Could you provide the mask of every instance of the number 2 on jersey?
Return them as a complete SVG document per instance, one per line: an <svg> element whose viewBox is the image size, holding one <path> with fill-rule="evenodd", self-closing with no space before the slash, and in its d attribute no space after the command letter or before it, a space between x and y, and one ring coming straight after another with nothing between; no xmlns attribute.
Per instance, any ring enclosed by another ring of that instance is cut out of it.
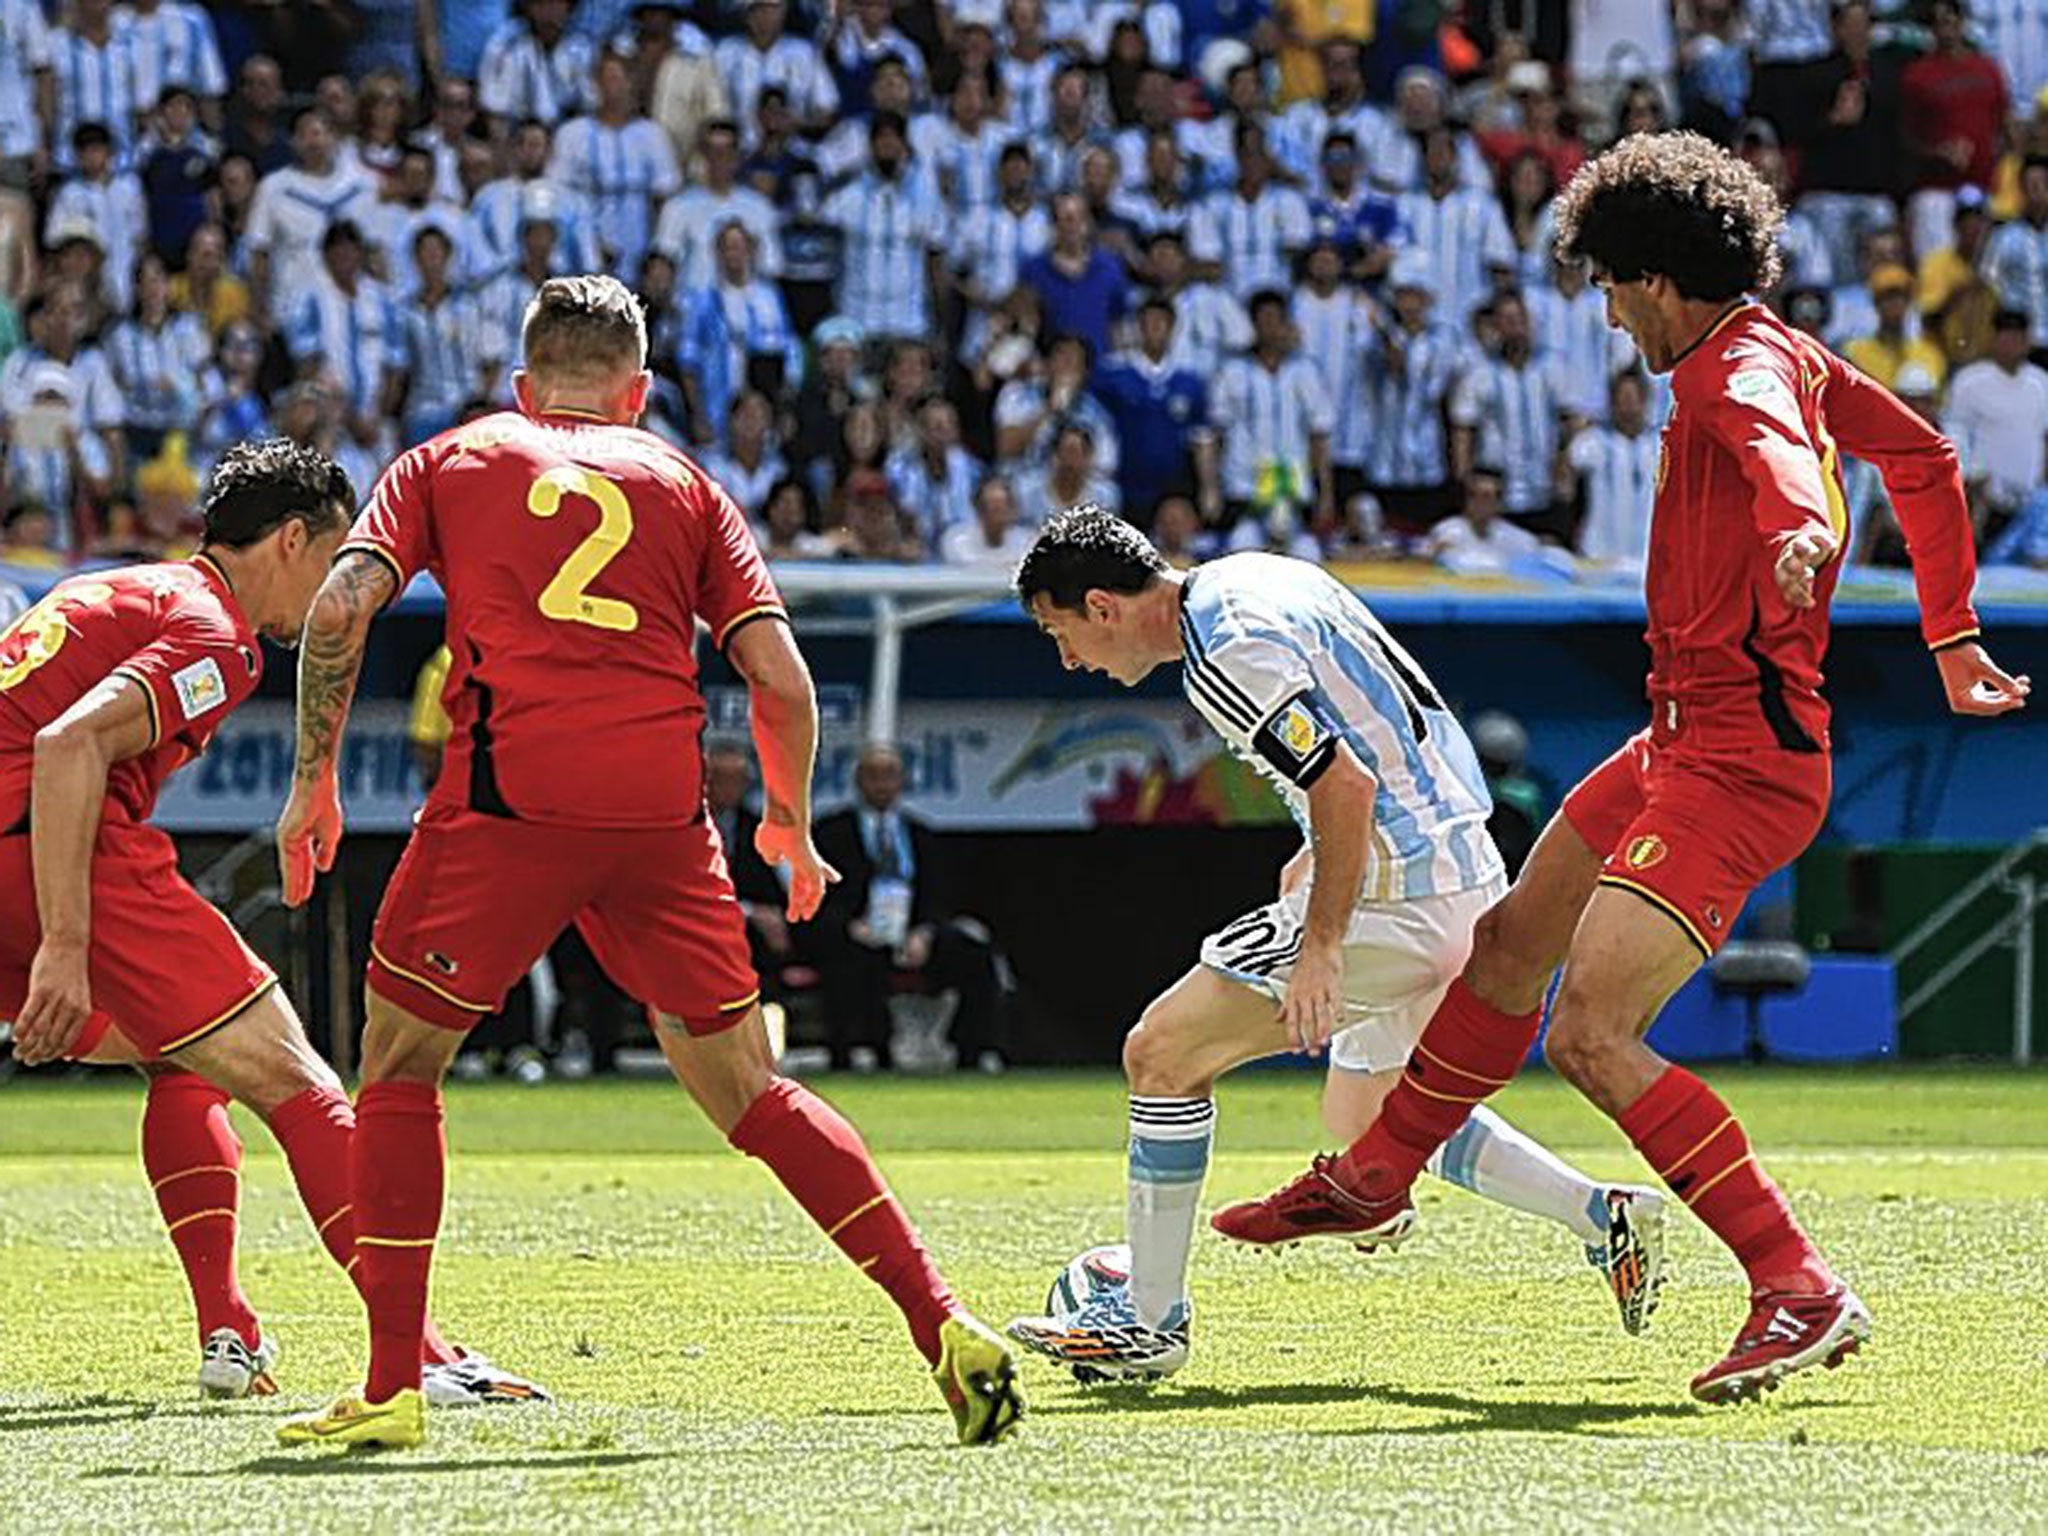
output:
<svg viewBox="0 0 2048 1536"><path fill-rule="evenodd" d="M574 548L537 598L540 612L549 619L627 633L636 631L640 619L636 609L627 601L588 594L587 588L628 543L633 531L632 509L619 485L578 465L560 465L541 475L529 490L526 506L531 514L546 519L558 515L564 496L575 495L594 503L599 513L597 527Z"/></svg>

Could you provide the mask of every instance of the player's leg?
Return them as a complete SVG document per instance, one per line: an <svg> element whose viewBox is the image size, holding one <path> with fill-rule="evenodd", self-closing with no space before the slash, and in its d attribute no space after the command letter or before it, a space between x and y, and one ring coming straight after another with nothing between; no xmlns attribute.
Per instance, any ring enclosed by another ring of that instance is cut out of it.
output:
<svg viewBox="0 0 2048 1536"><path fill-rule="evenodd" d="M1576 789L1545 830L1512 890L1476 924L1470 958L1421 1033L1399 1082L1387 1095L1372 1126L1338 1158L1325 1160L1271 1196L1218 1211L1211 1223L1228 1237L1256 1244L1284 1242L1316 1232L1368 1232L1398 1225L1411 1213L1407 1190L1430 1158L1482 1101L1514 1078L1536 1037L1546 991L1598 880L1605 855L1640 807L1647 745L1640 737L1623 746Z"/></svg>

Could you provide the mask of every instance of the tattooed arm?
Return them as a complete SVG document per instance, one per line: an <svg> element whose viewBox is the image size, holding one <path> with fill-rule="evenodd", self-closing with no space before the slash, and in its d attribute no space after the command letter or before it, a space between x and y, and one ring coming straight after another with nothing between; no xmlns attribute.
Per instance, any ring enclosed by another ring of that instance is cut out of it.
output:
<svg viewBox="0 0 2048 1536"><path fill-rule="evenodd" d="M296 907L309 899L317 873L331 869L344 826L337 784L337 760L371 620L397 592L397 577L387 560L358 548L344 551L319 590L306 623L300 647L294 775L290 797L276 827L285 903Z"/></svg>

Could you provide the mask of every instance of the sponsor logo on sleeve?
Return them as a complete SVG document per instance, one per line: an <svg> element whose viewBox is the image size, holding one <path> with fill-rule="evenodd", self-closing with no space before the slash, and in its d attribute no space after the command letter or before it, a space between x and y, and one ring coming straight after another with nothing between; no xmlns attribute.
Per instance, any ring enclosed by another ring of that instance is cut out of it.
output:
<svg viewBox="0 0 2048 1536"><path fill-rule="evenodd" d="M226 704L229 694L222 672L214 658L206 657L173 673L172 682L185 719L192 720Z"/></svg>
<svg viewBox="0 0 2048 1536"><path fill-rule="evenodd" d="M1792 401L1791 390L1784 380L1772 370L1752 367L1733 374L1729 379L1726 387L1729 398L1745 404L1760 405L1767 403L1786 404Z"/></svg>

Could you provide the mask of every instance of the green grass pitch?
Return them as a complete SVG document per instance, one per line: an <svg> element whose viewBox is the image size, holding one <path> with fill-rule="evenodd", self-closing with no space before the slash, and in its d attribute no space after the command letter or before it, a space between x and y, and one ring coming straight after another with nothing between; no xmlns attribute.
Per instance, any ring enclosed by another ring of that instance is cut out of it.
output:
<svg viewBox="0 0 2048 1536"><path fill-rule="evenodd" d="M1739 1272L1696 1223L1678 1222L1675 1281L1649 1339L1624 1339L1599 1284L1562 1233L1437 1186L1423 1193L1424 1227L1402 1253L1369 1261L1337 1246L1266 1256L1198 1244L1195 1362L1169 1386L1087 1390L1027 1363L1033 1418L1009 1445L963 1452L895 1316L758 1167L719 1146L679 1090L653 1083L451 1090L452 1181L435 1307L451 1335L547 1382L558 1405L438 1415L427 1448L398 1456L279 1451L274 1421L342 1387L360 1365L360 1317L351 1292L319 1253L261 1127L246 1125L243 1279L283 1346L281 1399L226 1406L197 1401L189 1305L133 1154L140 1084L8 1085L0 1109L0 1531L1051 1530L1309 1529L1894 1532L2048 1530L2048 1075L1996 1071L1715 1072L1806 1221L1876 1312L1876 1338L1845 1370L1798 1378L1760 1407L1705 1410L1688 1401L1686 1379L1724 1348L1744 1308ZM973 1082L832 1080L824 1090L862 1125L962 1295L994 1323L1035 1307L1065 1257L1121 1233L1123 1099L1109 1074L1029 1074ZM1318 1143L1312 1079L1270 1072L1225 1083L1211 1204L1265 1190ZM1640 1176L1617 1132L1555 1082L1539 1075L1510 1090L1503 1111L1597 1173Z"/></svg>

